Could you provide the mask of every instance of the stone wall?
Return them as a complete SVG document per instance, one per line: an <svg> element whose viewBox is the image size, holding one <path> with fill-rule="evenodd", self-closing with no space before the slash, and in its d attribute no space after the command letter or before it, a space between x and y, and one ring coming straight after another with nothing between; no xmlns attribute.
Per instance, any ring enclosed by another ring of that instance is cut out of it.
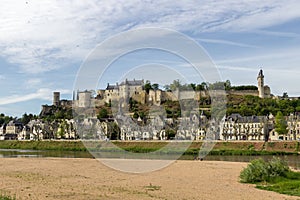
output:
<svg viewBox="0 0 300 200"><path fill-rule="evenodd" d="M240 91L232 90L227 92L229 93L227 94L236 95L244 96L248 95L257 96L259 95L258 90L242 90Z"/></svg>

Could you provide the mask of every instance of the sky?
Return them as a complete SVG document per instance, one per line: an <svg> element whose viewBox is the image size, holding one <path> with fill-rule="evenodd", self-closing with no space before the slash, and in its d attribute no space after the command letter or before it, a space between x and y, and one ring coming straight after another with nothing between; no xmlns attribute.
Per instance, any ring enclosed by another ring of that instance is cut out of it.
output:
<svg viewBox="0 0 300 200"><path fill-rule="evenodd" d="M165 0L157 1L121 1L115 0L105 1L91 0L87 1L77 0L2 0L0 10L0 113L15 116L20 116L24 113L39 113L43 104L52 104L52 91L60 91L62 99L72 99L72 93L78 72L96 47L104 41L121 32L150 27L169 29L177 31L192 39L202 47L219 71L221 80L230 80L233 85L256 85L258 71L263 68L265 76L265 83L270 86L273 95L282 95L285 91L290 96L300 96L299 80L300 70L300 2L296 0L236 1L231 0L223 1L169 1ZM118 74L120 66L143 66L143 71L127 77L140 76L135 79L148 79L147 74L160 66L166 69L174 66L187 74L191 73L185 67L181 58L160 51L142 50L138 52L133 52L113 63L114 67L107 71L98 87L105 87L106 82L114 83L120 81L123 74ZM201 83L202 79L192 78L188 80ZM156 63L152 67L148 63Z"/></svg>

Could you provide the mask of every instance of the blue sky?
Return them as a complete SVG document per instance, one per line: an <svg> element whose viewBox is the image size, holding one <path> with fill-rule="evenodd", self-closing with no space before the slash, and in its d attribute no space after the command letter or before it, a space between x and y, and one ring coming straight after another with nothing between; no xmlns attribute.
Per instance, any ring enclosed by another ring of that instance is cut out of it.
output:
<svg viewBox="0 0 300 200"><path fill-rule="evenodd" d="M147 27L156 27L173 29L187 35L202 45L219 70L223 80L230 79L233 85L248 84L256 85L256 78L260 67L265 71L265 83L270 86L273 95L281 95L285 91L291 96L300 96L299 82L300 68L300 2L296 0L278 1L280 0L252 1L178 1L113 1L49 0L40 1L35 0L2 0L0 10L0 83L1 87L0 98L0 113L16 116L20 116L24 113L39 113L42 104L51 104L52 91L61 91L62 98L71 99L74 82L78 70L91 51L104 40L116 34L133 29ZM164 56L158 52L142 52L126 59L118 65L129 65L136 64L136 59L145 64L150 59L162 64L182 66L181 61L171 56ZM121 77L115 77L115 73L112 69L104 80L115 83ZM103 82L99 87L104 86Z"/></svg>

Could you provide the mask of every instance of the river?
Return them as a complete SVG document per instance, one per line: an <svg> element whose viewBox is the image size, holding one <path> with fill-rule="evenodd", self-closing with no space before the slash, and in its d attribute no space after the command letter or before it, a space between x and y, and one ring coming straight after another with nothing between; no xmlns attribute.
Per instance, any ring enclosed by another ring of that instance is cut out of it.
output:
<svg viewBox="0 0 300 200"><path fill-rule="evenodd" d="M49 157L72 158L93 158L93 157L89 152L73 151L64 151L42 150L32 150L12 149L0 149L0 158L24 157ZM274 156L269 155L251 156L247 156L243 155L243 156L234 155L230 156L220 155L209 155L204 158L204 160L224 161L239 162L248 162L254 159L259 158L263 158L264 160L268 160L272 158ZM294 155L288 155L284 156L278 156L282 158L283 158L287 161L290 166L296 169L300 169L300 156ZM193 156L189 155L185 155L180 158L180 159L187 160L193 160L194 158Z"/></svg>

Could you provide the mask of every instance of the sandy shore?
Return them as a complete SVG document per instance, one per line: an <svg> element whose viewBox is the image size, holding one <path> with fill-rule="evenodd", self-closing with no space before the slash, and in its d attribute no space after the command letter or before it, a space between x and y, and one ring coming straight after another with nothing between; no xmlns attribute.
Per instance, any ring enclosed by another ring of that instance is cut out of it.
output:
<svg viewBox="0 0 300 200"><path fill-rule="evenodd" d="M239 199L237 200L247 199L264 200L300 199L300 198L283 195L272 192L255 189L253 185L238 183L240 171L248 164L241 163L210 161L177 161L168 167L158 171L142 174L133 174L125 173L113 170L105 166L95 159L31 158L0 158L0 193L16 194L17 199L49 199L53 200L62 199L70 200L103 199L121 199L125 200L130 199L180 199L184 200L199 199Z"/></svg>

